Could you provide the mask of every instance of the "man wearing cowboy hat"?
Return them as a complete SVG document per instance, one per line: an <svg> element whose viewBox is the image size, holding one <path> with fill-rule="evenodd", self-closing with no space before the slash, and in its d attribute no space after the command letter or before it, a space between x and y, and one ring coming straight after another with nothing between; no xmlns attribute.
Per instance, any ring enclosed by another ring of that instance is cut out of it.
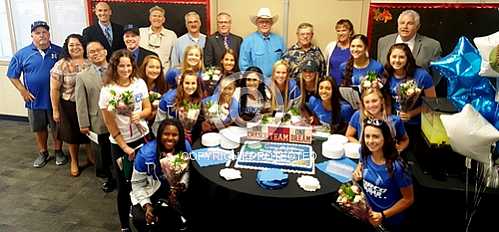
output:
<svg viewBox="0 0 499 232"><path fill-rule="evenodd" d="M251 66L256 66L262 69L265 77L271 76L272 72L272 65L281 58L282 54L286 51L286 48L282 37L276 34L271 32L272 25L277 21L278 17L277 15L272 15L269 8L260 8L256 16L250 17L251 22L257 26L257 31L252 33L244 39L240 49L239 66L241 70L245 70Z"/></svg>

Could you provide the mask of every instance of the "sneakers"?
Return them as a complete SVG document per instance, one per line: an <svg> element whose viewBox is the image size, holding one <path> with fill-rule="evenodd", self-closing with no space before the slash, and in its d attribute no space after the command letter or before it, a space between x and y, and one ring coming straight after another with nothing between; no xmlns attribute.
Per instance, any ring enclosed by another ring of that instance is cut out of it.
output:
<svg viewBox="0 0 499 232"><path fill-rule="evenodd" d="M55 160L56 165L64 165L68 162L68 158L67 157L63 152L62 150L56 150L55 153L55 158L56 162Z"/></svg>
<svg viewBox="0 0 499 232"><path fill-rule="evenodd" d="M36 158L33 164L34 167L37 168L41 168L45 166L49 160L50 160L48 151L43 151L45 152L40 152L39 156Z"/></svg>

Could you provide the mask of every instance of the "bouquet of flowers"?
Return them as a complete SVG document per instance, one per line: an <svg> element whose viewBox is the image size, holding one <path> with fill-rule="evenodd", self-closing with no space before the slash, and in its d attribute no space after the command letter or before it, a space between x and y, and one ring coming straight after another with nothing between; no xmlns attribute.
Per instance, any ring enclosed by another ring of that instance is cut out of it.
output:
<svg viewBox="0 0 499 232"><path fill-rule="evenodd" d="M178 191L183 191L183 187L181 184L181 180L184 174L187 172L189 163L189 157L187 153L183 152L180 152L174 155L170 153L166 154L164 158L160 159L161 168L170 186L170 192L169 199L171 205L176 205L176 195Z"/></svg>
<svg viewBox="0 0 499 232"><path fill-rule="evenodd" d="M181 106L179 110L179 118L183 125L186 130L190 131L196 122L198 118L200 111L200 103L193 103L186 101L188 100L183 100Z"/></svg>
<svg viewBox="0 0 499 232"><path fill-rule="evenodd" d="M412 109L417 101L421 92L421 89L419 88L414 80L410 80L400 84L399 85L397 89L397 95L396 99L400 106L400 111L405 112L406 112Z"/></svg>
<svg viewBox="0 0 499 232"><path fill-rule="evenodd" d="M336 201L343 211L352 216L363 221L368 222L370 216L369 212L370 208L367 203L365 196L360 187L354 184L346 183L348 184L342 184L339 189L338 192L339 195Z"/></svg>
<svg viewBox="0 0 499 232"><path fill-rule="evenodd" d="M149 94L149 101L150 101L152 105L157 107L159 104L159 102L161 98L161 94L157 92L153 91L150 91Z"/></svg>
<svg viewBox="0 0 499 232"><path fill-rule="evenodd" d="M217 84L221 78L222 77L222 73L220 69L216 67L212 66L205 71L202 76L202 79L205 84L205 86L207 89L208 93L212 94Z"/></svg>
<svg viewBox="0 0 499 232"><path fill-rule="evenodd" d="M372 71L369 71L365 77L361 80L361 89L363 90L369 88L376 88L380 89L383 88L383 84L381 80L378 77L377 73Z"/></svg>
<svg viewBox="0 0 499 232"><path fill-rule="evenodd" d="M115 90L111 89L110 92L111 97L110 98L108 102L108 105L107 110L111 112L115 112L118 114L122 115L131 116L134 110L133 91L129 90L122 92L124 93L118 94Z"/></svg>

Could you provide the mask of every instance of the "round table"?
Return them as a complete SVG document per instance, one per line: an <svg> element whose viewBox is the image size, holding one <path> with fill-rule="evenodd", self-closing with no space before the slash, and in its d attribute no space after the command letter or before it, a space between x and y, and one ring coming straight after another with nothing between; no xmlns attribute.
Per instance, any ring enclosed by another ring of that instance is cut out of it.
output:
<svg viewBox="0 0 499 232"><path fill-rule="evenodd" d="M240 169L243 179L227 181L218 174L221 169L225 168L225 164L205 167L201 167L193 160L191 170L191 193L195 200L195 213L194 217L197 221L198 226L202 225L201 230L208 226L214 229L222 229L228 227L240 227L256 229L271 229L266 226L262 228L263 224L274 225L273 229L296 229L297 224L287 222L324 220L332 224L341 224L341 226L351 226L351 219L341 214L330 205L336 200L336 192L341 183L316 168L313 176L319 179L321 188L314 192L308 192L300 188L296 180L301 174L289 173L289 184L283 188L275 190L268 190L261 187L256 183L257 170ZM316 164L326 160L321 154L321 141L315 141L312 145L316 155ZM194 149L202 147L197 140L193 145ZM307 224L309 230L313 225ZM234 167L234 160L230 166ZM338 220L331 220L333 218Z"/></svg>

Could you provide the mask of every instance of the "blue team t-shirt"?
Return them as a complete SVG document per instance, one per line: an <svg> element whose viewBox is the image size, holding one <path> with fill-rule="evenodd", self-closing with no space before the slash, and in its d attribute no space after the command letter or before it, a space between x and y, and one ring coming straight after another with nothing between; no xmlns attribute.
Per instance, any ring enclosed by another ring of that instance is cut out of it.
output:
<svg viewBox="0 0 499 232"><path fill-rule="evenodd" d="M372 59L370 59L368 65L364 68L359 69L354 67L352 73L351 82L352 80L352 85L360 85L361 80L367 73L371 71L376 73L381 76L383 74L384 70L383 65L377 61ZM340 68L341 70L341 81L344 79L344 74L347 62L341 64ZM342 82L339 82L338 84L339 86Z"/></svg>
<svg viewBox="0 0 499 232"><path fill-rule="evenodd" d="M369 155L366 159L362 159L363 165L363 190L369 205L374 211L379 212L387 209L393 206L396 202L402 198L402 195L400 189L412 185L412 181L410 173L404 169L402 162L400 160L396 160L393 164L393 173L391 177L389 174L385 164L379 165L372 160L372 155ZM401 213L385 219L388 224L398 225L403 222L405 215Z"/></svg>
<svg viewBox="0 0 499 232"><path fill-rule="evenodd" d="M398 140L402 139L402 138L406 133L406 131L403 122L400 118L400 117L395 115L391 115L387 117L389 121L388 124L394 130L391 130L395 133L394 137ZM353 114L349 123L351 127L355 128L356 132L355 136L360 142L360 135L362 131L362 123L360 117L360 111L358 110Z"/></svg>
<svg viewBox="0 0 499 232"><path fill-rule="evenodd" d="M315 113L315 114L323 125L329 125L332 120L332 112L325 109L320 98L313 96L311 96L309 101L307 105L311 111ZM340 101L340 120L344 122L349 122L353 111L352 107L347 103Z"/></svg>
<svg viewBox="0 0 499 232"><path fill-rule="evenodd" d="M23 75L23 84L28 91L36 98L33 101L25 102L25 107L29 109L38 110L51 110L50 89L50 71L59 58L60 53L62 52L62 48L54 44L51 44L43 56L33 43L32 44L21 49L13 56L10 62L7 73L7 77L11 79L19 79L22 73Z"/></svg>
<svg viewBox="0 0 499 232"><path fill-rule="evenodd" d="M421 90L422 91L419 98L413 107L416 108L422 105L422 100L421 96L424 96L424 90L432 87L433 85L432 78L426 70L422 68L417 68L414 74L413 79ZM390 93L392 97L393 101L392 102L393 112L400 112L400 105L397 101L397 91L399 84L405 82L405 79L398 79L391 75L389 82L390 82ZM420 114L415 117L411 118L407 123L411 125L417 125L421 124Z"/></svg>

